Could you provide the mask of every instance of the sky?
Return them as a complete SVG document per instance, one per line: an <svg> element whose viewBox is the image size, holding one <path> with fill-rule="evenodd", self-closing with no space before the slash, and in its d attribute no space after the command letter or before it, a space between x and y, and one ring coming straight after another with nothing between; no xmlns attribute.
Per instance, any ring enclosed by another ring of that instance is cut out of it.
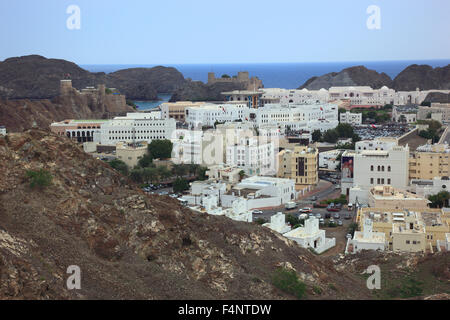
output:
<svg viewBox="0 0 450 320"><path fill-rule="evenodd" d="M0 0L0 60L15 56L38 54L50 58L61 58L81 64L191 64L214 63L267 63L410 60L450 59L450 53L450 1L445 0L266 0L111 0ZM76 5L80 10L79 19L69 21L80 21L80 29L68 29L67 20L73 15L66 12L70 5ZM374 12L367 13L368 7L373 5L380 9L379 29L369 29L367 24Z"/></svg>

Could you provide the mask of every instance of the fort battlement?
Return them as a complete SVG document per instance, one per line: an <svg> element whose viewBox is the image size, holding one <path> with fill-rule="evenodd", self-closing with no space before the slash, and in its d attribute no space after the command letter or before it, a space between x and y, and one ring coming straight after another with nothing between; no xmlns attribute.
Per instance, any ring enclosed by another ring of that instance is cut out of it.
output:
<svg viewBox="0 0 450 320"><path fill-rule="evenodd" d="M259 78L255 77L250 78L249 76L249 72L247 71L241 71L243 72L238 72L237 76L216 78L214 72L209 72L208 75L208 84L221 83L229 83L244 84L246 85L248 90L258 89L263 87L262 81Z"/></svg>

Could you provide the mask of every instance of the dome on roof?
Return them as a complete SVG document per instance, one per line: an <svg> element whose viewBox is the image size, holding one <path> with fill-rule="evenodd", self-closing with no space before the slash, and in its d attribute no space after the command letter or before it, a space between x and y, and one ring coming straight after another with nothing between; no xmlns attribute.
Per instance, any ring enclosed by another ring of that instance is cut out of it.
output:
<svg viewBox="0 0 450 320"><path fill-rule="evenodd" d="M384 86L380 89L383 90L388 90L390 89L386 86Z"/></svg>
<svg viewBox="0 0 450 320"><path fill-rule="evenodd" d="M303 92L308 92L308 89L304 88L300 90Z"/></svg>
<svg viewBox="0 0 450 320"><path fill-rule="evenodd" d="M322 88L318 91L321 92L323 92L328 91L326 89Z"/></svg>

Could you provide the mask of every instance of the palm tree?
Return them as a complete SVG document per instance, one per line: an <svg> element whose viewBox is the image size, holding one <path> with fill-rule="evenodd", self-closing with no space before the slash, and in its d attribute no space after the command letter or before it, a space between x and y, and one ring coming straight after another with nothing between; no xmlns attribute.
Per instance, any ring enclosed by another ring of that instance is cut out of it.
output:
<svg viewBox="0 0 450 320"><path fill-rule="evenodd" d="M246 175L244 170L241 170L239 173L240 181L242 181L242 180Z"/></svg>

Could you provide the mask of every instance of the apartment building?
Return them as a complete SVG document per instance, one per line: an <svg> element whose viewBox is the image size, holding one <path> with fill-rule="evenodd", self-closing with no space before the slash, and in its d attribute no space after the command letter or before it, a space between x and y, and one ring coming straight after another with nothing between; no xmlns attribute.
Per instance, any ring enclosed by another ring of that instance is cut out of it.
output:
<svg viewBox="0 0 450 320"><path fill-rule="evenodd" d="M275 146L273 142L261 137L242 137L239 142L232 145L227 145L226 152L226 165L233 166L240 168L245 171L246 174L250 176L255 175L275 175L277 171L276 165L277 163Z"/></svg>
<svg viewBox="0 0 450 320"><path fill-rule="evenodd" d="M291 150L287 149L282 151L278 154L278 176L295 180L296 185L316 185L318 182L318 164L319 166L318 152L317 148L304 146L296 146Z"/></svg>
<svg viewBox="0 0 450 320"><path fill-rule="evenodd" d="M426 145L418 147L415 152L411 153L409 160L409 179L418 179L431 180L436 177L449 176L450 150L447 144L435 144L433 145Z"/></svg>

